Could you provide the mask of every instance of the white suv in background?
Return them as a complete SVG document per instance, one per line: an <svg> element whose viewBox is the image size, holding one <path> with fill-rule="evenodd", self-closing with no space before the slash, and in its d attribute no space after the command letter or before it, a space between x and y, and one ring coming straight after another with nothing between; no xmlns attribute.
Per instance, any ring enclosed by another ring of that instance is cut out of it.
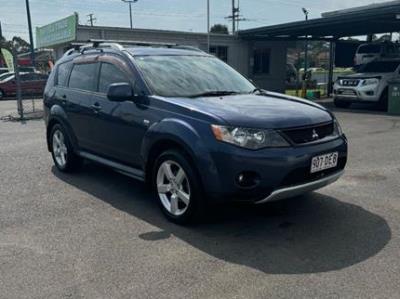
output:
<svg viewBox="0 0 400 299"><path fill-rule="evenodd" d="M358 48L355 55L354 62L355 67L358 67L362 65L373 61L377 59L392 58L400 57L400 44L391 42L377 42L375 43L369 43L361 44Z"/></svg>
<svg viewBox="0 0 400 299"><path fill-rule="evenodd" d="M388 82L395 79L400 79L400 59L383 60L374 61L364 65L360 68L358 73L346 76L339 77L334 86L334 102L337 107L345 108L349 107L352 103L380 103L383 109L387 107L388 93Z"/></svg>

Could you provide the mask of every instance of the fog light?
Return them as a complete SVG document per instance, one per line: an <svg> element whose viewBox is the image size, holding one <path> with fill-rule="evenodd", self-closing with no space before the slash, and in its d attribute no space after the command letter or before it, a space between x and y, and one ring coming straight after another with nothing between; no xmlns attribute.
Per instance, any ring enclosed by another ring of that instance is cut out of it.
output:
<svg viewBox="0 0 400 299"><path fill-rule="evenodd" d="M374 94L374 91L368 91L367 90L366 95L371 96L375 95Z"/></svg>
<svg viewBox="0 0 400 299"><path fill-rule="evenodd" d="M260 177L257 173L249 171L245 171L237 175L236 179L236 183L239 187L244 188L252 188L256 187L259 183L260 181Z"/></svg>

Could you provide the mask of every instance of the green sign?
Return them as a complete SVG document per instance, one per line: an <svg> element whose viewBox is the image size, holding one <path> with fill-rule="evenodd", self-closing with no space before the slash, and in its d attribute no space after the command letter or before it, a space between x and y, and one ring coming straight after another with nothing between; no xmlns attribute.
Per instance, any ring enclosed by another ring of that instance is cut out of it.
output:
<svg viewBox="0 0 400 299"><path fill-rule="evenodd" d="M78 21L76 13L68 17L42 27L36 27L36 47L39 48L47 47L56 45L72 41L76 39L76 29Z"/></svg>

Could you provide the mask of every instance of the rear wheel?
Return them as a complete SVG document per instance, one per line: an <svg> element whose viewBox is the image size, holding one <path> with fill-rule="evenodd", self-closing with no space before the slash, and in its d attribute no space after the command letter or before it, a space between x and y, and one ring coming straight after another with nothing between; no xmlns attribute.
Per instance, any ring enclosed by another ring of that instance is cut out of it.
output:
<svg viewBox="0 0 400 299"><path fill-rule="evenodd" d="M334 105L339 108L349 108L351 105L351 103L349 102L337 99L334 99Z"/></svg>
<svg viewBox="0 0 400 299"><path fill-rule="evenodd" d="M180 224L184 224L195 221L203 212L203 205L202 192L198 177L195 171L190 164L184 154L177 151L173 150L164 152L158 158L153 173L153 186L154 190L157 195L159 204L162 211L170 221Z"/></svg>
<svg viewBox="0 0 400 299"><path fill-rule="evenodd" d="M65 130L61 125L57 124L52 127L50 137L51 147L51 151L54 163L58 170L65 172L70 172L78 169L82 164L82 159L74 153L71 142L68 135Z"/></svg>

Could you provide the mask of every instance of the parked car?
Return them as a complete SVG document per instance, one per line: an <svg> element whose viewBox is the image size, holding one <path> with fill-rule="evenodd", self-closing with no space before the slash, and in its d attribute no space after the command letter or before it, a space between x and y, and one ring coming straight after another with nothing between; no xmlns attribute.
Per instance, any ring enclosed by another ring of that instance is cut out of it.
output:
<svg viewBox="0 0 400 299"><path fill-rule="evenodd" d="M400 57L400 44L396 43L388 42L379 42L374 43L369 43L361 44L358 48L355 55L354 62L356 68L360 66L368 63L378 59L387 58L393 58Z"/></svg>
<svg viewBox="0 0 400 299"><path fill-rule="evenodd" d="M1 74L0 75L0 82L7 79L8 78L14 76L14 72L6 72Z"/></svg>
<svg viewBox="0 0 400 299"><path fill-rule="evenodd" d="M346 76L339 77L334 86L334 102L337 107L348 108L353 103L379 103L383 109L387 109L388 97L388 82L394 79L400 79L400 59L390 59L388 60L379 60L368 63L361 68L358 73Z"/></svg>
<svg viewBox="0 0 400 299"><path fill-rule="evenodd" d="M9 72L9 69L7 68L1 68L0 66L0 75L4 73L5 73Z"/></svg>
<svg viewBox="0 0 400 299"><path fill-rule="evenodd" d="M347 159L347 140L333 114L318 104L297 98L261 90L222 61L202 51L178 47L135 47L123 48L119 45L105 45L78 51L70 50L58 61L49 78L44 95L45 122L47 129L47 143L57 169L62 172L74 171L80 167L84 158L110 167L119 172L148 183L152 188L163 212L169 219L178 223L185 223L193 219L213 203L238 199L259 204L300 195L333 183L342 175Z"/></svg>
<svg viewBox="0 0 400 299"><path fill-rule="evenodd" d="M21 73L20 76L21 84L21 88L23 95L38 95L43 94L44 88L46 84L48 76L46 75L35 73ZM17 91L17 83L15 78L15 74L9 75L4 79L0 83L0 99L11 96L15 96Z"/></svg>

